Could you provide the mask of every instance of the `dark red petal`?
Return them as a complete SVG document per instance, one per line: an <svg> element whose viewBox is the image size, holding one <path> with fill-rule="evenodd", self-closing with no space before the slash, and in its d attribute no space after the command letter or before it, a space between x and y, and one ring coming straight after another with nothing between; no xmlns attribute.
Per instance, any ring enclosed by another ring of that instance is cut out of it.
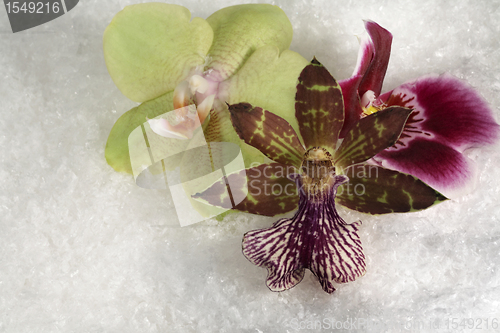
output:
<svg viewBox="0 0 500 333"><path fill-rule="evenodd" d="M258 107L254 107L248 103L233 104L229 106L229 110L233 126L240 138L250 145L258 149L268 157L276 162L288 165L300 166L305 151L296 133L288 122L282 118L268 111Z"/></svg>
<svg viewBox="0 0 500 333"><path fill-rule="evenodd" d="M373 59L375 50L374 51L374 46L370 35L365 35L361 40L359 49L358 53L358 57L355 69L353 73L352 77L359 76L364 76L370 65ZM366 28L366 21L365 26Z"/></svg>
<svg viewBox="0 0 500 333"><path fill-rule="evenodd" d="M254 214L269 216L273 216L286 213L296 208L298 203L298 196L295 184L292 180L288 179L287 175L294 173L296 169L292 167L277 163L272 163L268 164L262 164L256 167L247 169L227 176L227 183L230 184L230 191L226 191L227 187L225 178L220 180L201 193L194 194L193 198L211 205L228 209L233 208L237 210ZM244 198L240 203L234 202L234 198ZM233 200L227 195L229 192Z"/></svg>
<svg viewBox="0 0 500 333"><path fill-rule="evenodd" d="M373 43L373 58L365 73L358 90L359 96L363 96L365 92L369 90L374 91L376 96L380 95L384 78L385 76L389 61L392 41L392 34L373 21L365 21L365 27ZM362 48L360 52L364 52Z"/></svg>
<svg viewBox="0 0 500 333"><path fill-rule="evenodd" d="M389 60L392 40L392 36L388 31L371 21L365 21L365 27L369 35L362 40L359 51L357 64L352 77L348 79L339 82L343 94L345 109L345 118L343 127L340 134L340 138L343 138L352 127L360 118L362 111L359 101L362 96L369 90L374 91L376 96L380 95Z"/></svg>
<svg viewBox="0 0 500 333"><path fill-rule="evenodd" d="M344 105L341 88L325 67L320 64L315 58L310 65L306 66L301 73L299 77L299 82L295 99L295 115L299 124L300 132L305 143L306 149L314 147L321 147L328 148L332 154L335 149L338 137L344 121Z"/></svg>

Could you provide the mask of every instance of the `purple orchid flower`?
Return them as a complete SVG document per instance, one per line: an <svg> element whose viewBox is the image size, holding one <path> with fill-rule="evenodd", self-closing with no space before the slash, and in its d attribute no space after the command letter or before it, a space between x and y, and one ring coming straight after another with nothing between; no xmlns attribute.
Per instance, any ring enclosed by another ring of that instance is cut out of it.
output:
<svg viewBox="0 0 500 333"><path fill-rule="evenodd" d="M339 82L343 91L346 115L341 137L360 119L365 116L392 106L402 106L413 110L396 144L375 155L372 161L387 168L407 173L415 176L447 196L452 197L463 194L465 189L474 183L474 163L464 155L465 150L494 143L499 138L499 128L486 101L466 83L448 74L440 75L428 75L406 83L388 92L381 94L382 83L387 69L390 55L392 36L389 32L374 22L366 21L365 26L369 36L362 41L356 67L351 78Z"/></svg>
<svg viewBox="0 0 500 333"><path fill-rule="evenodd" d="M246 232L243 241L243 253L251 262L268 270L267 286L273 291L281 291L291 288L301 281L307 267L318 278L324 290L330 294L335 290L333 282L343 283L355 280L365 273L365 258L357 231L362 221L348 224L340 217L335 208L336 202L358 211L375 214L421 210L447 199L415 177L378 166L363 164L382 150L392 146L398 139L411 112L408 108L390 107L363 118L353 124L338 147L339 135L344 125L344 105L341 88L327 70L314 59L300 74L295 101L295 116L299 125L301 140L291 125L284 119L266 110L244 103L229 106L233 126L242 140L261 151L272 161L228 176L233 195L242 196L245 177L249 185L247 198L235 207L239 210L257 214L274 216L291 210L299 205L294 217L280 219L271 228ZM226 191L226 180L222 179L201 193L195 194L195 198L219 207L232 208L232 202ZM347 182L355 186L362 185L363 193L350 192L338 186ZM299 193L286 191L291 183L295 183ZM237 183L242 184L241 188L235 187Z"/></svg>

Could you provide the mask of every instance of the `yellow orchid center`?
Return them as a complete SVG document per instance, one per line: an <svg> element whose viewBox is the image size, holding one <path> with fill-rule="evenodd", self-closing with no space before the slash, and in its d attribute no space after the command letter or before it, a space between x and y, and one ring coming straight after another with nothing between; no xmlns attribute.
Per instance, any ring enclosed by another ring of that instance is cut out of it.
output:
<svg viewBox="0 0 500 333"><path fill-rule="evenodd" d="M360 102L360 104L363 111L362 117L370 115L379 111L385 108L385 104L377 105L373 105L376 100L376 96L374 92L370 90L369 90L361 97Z"/></svg>

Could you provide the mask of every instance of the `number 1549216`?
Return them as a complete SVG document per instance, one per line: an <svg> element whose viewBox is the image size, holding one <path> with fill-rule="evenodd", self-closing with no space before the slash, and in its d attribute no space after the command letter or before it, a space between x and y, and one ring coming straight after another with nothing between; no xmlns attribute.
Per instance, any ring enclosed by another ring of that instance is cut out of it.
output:
<svg viewBox="0 0 500 333"><path fill-rule="evenodd" d="M460 328L461 329L475 329L473 330L491 329L496 330L500 328L500 324L497 318L490 319L492 318L448 318L445 325L449 329L455 330Z"/></svg>
<svg viewBox="0 0 500 333"><path fill-rule="evenodd" d="M8 14L15 13L13 14L22 13L27 13L34 14L32 13L43 14L53 13L57 14L61 10L59 2L52 2L54 3L46 2L47 3L39 2L12 2L7 2L5 3Z"/></svg>

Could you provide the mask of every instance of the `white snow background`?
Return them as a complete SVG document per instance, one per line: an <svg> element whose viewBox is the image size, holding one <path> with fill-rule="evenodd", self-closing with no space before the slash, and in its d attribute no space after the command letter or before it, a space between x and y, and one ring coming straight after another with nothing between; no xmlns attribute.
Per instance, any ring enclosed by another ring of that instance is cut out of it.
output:
<svg viewBox="0 0 500 333"><path fill-rule="evenodd" d="M298 286L283 293L273 293L265 286L266 270L253 266L241 253L241 238L246 231L269 226L277 219L239 213L227 216L221 223L214 219L183 228L179 227L169 193L136 187L131 176L115 172L104 160L104 147L110 129L119 116L136 105L121 94L108 75L102 52L102 33L114 15L125 6L141 1L109 1L83 0L72 10L54 21L13 35L4 7L0 5L0 332L293 332L340 331L367 332L500 332L500 260L499 145L482 150L476 157L480 174L478 189L466 196L417 213L376 216L363 215L340 208L340 213L348 223L362 218L361 236L367 260L367 274L353 283L339 285L335 294L326 295L310 271ZM373 19L395 35L384 91L425 74L448 72L472 84L491 103L497 122L500 118L500 1L482 0L357 1L347 0L285 1L268 1L281 6L291 20L295 33L291 48L310 60L315 55L338 80L349 77L357 60L358 36L364 31L362 19ZM244 2L225 0L186 0L171 2L186 6L194 16L205 18L222 7Z"/></svg>

